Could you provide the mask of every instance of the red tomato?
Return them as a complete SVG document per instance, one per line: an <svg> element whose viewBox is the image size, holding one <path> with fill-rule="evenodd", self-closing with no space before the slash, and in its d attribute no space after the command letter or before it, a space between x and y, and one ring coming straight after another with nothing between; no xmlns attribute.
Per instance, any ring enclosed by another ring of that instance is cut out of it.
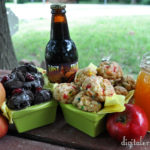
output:
<svg viewBox="0 0 150 150"><path fill-rule="evenodd" d="M133 138L133 140L138 141L145 136L148 129L148 120L146 115L144 111L138 106L134 104L127 104L125 105L126 109L124 112L119 113L115 113L108 116L107 121L107 130L110 135L111 136L119 141L122 141L124 136L128 141L131 141Z"/></svg>
<svg viewBox="0 0 150 150"><path fill-rule="evenodd" d="M6 135L8 131L8 123L6 119L0 114L0 138Z"/></svg>

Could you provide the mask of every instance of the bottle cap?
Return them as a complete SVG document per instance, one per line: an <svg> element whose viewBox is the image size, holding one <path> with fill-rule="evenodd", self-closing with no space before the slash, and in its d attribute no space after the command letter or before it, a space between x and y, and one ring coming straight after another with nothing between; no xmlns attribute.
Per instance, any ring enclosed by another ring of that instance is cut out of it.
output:
<svg viewBox="0 0 150 150"><path fill-rule="evenodd" d="M53 4L49 7L52 9L65 9L66 7L66 5L64 4Z"/></svg>

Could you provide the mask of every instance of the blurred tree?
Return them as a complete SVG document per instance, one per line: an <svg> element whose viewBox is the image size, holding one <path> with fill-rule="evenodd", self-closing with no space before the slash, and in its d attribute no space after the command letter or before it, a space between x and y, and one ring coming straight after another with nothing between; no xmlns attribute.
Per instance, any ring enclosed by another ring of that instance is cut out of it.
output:
<svg viewBox="0 0 150 150"><path fill-rule="evenodd" d="M122 0L119 0L119 3L124 3L126 1Z"/></svg>
<svg viewBox="0 0 150 150"><path fill-rule="evenodd" d="M136 4L136 0L131 0L131 4Z"/></svg>
<svg viewBox="0 0 150 150"><path fill-rule="evenodd" d="M7 15L6 13L5 0L0 0L0 69L11 69L17 66L17 62L16 55L15 55L11 39L10 34L8 23Z"/></svg>
<svg viewBox="0 0 150 150"><path fill-rule="evenodd" d="M17 0L13 0L13 1L16 5L17 1Z"/></svg>
<svg viewBox="0 0 150 150"><path fill-rule="evenodd" d="M107 0L104 0L104 4L107 4Z"/></svg>

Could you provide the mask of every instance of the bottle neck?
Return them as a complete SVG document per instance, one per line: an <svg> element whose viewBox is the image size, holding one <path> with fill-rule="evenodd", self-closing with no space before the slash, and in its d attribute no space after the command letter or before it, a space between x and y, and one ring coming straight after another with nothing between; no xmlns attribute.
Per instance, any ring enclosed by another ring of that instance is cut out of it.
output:
<svg viewBox="0 0 150 150"><path fill-rule="evenodd" d="M65 13L52 13L51 28L51 40L59 40L70 39L70 36L68 26L66 17Z"/></svg>

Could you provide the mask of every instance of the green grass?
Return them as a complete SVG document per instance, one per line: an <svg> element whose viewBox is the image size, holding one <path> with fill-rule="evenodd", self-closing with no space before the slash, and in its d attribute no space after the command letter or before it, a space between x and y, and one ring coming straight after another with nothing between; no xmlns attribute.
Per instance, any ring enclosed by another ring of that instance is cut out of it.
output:
<svg viewBox="0 0 150 150"><path fill-rule="evenodd" d="M100 3L99 0L80 0L79 3L80 4L99 4Z"/></svg>
<svg viewBox="0 0 150 150"><path fill-rule="evenodd" d="M100 0L79 0L79 4L104 4L104 0L98 1ZM120 4L120 2L111 1L107 1L107 4ZM126 3L125 1L124 3ZM129 2L128 1L128 3L129 3Z"/></svg>
<svg viewBox="0 0 150 150"><path fill-rule="evenodd" d="M80 19L75 22L73 21L69 21L69 27L71 36L77 47L79 55L79 66L82 67L88 66L89 62L92 62L97 65L101 62L102 57L111 56L111 59L117 61L122 66L125 73L136 75L139 71L139 65L142 55L146 52L150 51L150 16L134 16L132 17L95 17ZM49 39L49 31L50 21L42 18L37 20L33 20L28 22L20 21L20 27L19 32L16 33L12 38L18 60L25 59L31 60L35 59L39 61L44 60L45 47Z"/></svg>

